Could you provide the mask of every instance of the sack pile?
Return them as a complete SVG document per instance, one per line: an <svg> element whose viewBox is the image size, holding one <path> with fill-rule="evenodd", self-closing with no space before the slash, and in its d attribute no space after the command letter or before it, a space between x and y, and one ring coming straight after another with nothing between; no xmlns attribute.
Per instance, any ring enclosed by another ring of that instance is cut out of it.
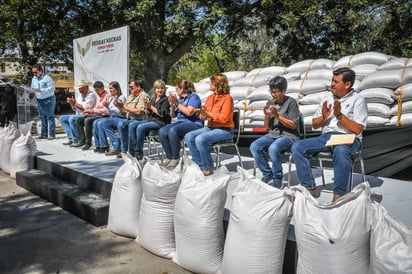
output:
<svg viewBox="0 0 412 274"><path fill-rule="evenodd" d="M229 173L225 167L218 169L213 175L205 177L197 165L185 157L183 168L177 167L173 170L164 169L154 162L150 161L144 165L139 179L139 165L128 160L124 156L125 164L116 176L110 207L115 203L117 208L116 214L124 218L116 220L118 226L120 222L133 233L137 233L136 242L149 251L159 256L171 259L177 264L193 273L282 273L286 243L291 223L293 223L298 253L297 273L412 273L412 231L391 217L384 208L372 199L368 182L359 185L333 204L320 204L303 186L296 186L289 189L280 190L263 183L254 177L250 172L239 167L237 173ZM232 194L229 223L225 236L223 220L228 184L231 178L239 178ZM113 231L129 237L134 236L126 232ZM132 168L128 173L125 168ZM122 184L123 193L119 192ZM125 200L122 205L120 197Z"/></svg>
<svg viewBox="0 0 412 274"><path fill-rule="evenodd" d="M297 100L299 107L305 118L305 125L311 126L313 115L324 96L329 92L333 70L343 67L350 67L355 71L356 75L354 86L366 99L368 106L368 128L377 127L383 127L389 125L412 125L412 59L404 57L398 58L377 52L366 52L355 55L345 56L336 61L325 59L311 59L298 62L287 67L273 66L255 69L249 72L241 71L226 72L230 82L231 94L237 107L242 111L241 115L246 132L255 127L264 127L264 115L262 110L267 100L271 98L268 85L270 79L279 75L285 77L288 81L287 95ZM209 93L209 77L195 84L200 97L204 101Z"/></svg>

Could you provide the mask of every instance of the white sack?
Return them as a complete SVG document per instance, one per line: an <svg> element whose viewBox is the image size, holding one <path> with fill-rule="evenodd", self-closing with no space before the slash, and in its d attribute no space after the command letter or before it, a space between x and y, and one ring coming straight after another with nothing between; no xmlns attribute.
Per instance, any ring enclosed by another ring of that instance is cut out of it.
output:
<svg viewBox="0 0 412 274"><path fill-rule="evenodd" d="M123 165L117 170L114 179L110 198L108 222L107 228L111 231L117 234L128 237L136 238L138 234L140 207L142 196L142 182L141 175L142 167L138 161L128 153L123 153L122 158L124 161Z"/></svg>
<svg viewBox="0 0 412 274"><path fill-rule="evenodd" d="M16 178L16 172L22 171L26 171L34 167L34 158L36 151L36 144L35 139L31 136L30 132L25 135L20 135L12 144L10 151L10 175L12 178Z"/></svg>
<svg viewBox="0 0 412 274"><path fill-rule="evenodd" d="M373 64L360 64L362 65L357 65L351 68L355 71L357 81L358 80L362 80L364 77L377 70L378 66L379 65Z"/></svg>
<svg viewBox="0 0 412 274"><path fill-rule="evenodd" d="M382 103L367 103L368 113L368 115L375 116L377 116L385 118L390 118L391 116L391 110L390 106ZM412 104L412 101L411 102Z"/></svg>
<svg viewBox="0 0 412 274"><path fill-rule="evenodd" d="M308 70L329 69L329 70L333 68L335 61L327 59L321 58L315 60L311 59L310 59L298 62L289 66L286 70L288 73L293 72L298 72L302 73Z"/></svg>
<svg viewBox="0 0 412 274"><path fill-rule="evenodd" d="M225 74L230 82L234 81L240 78L245 77L245 75L248 73L245 71L228 71L230 72L226 72L222 73Z"/></svg>
<svg viewBox="0 0 412 274"><path fill-rule="evenodd" d="M172 259L175 263L188 270L197 273L219 273L221 269L221 265L223 257L224 238L223 223L224 206L226 201L226 192L230 178L230 175L225 167L220 168L212 175L208 176L204 176L200 169L195 163L186 158L184 171L181 184L177 195L174 216L176 243L176 256Z"/></svg>
<svg viewBox="0 0 412 274"><path fill-rule="evenodd" d="M269 82L272 77L270 75L264 74L262 75L258 74L260 75L251 76L247 76L236 80L231 83L231 88L234 87L254 87L267 86Z"/></svg>
<svg viewBox="0 0 412 274"><path fill-rule="evenodd" d="M252 90L251 91L246 98L246 99L253 100L267 100L265 101L272 99L272 97L269 91L269 87L266 85Z"/></svg>
<svg viewBox="0 0 412 274"><path fill-rule="evenodd" d="M148 161L143 169L142 176L143 196L140 209L138 237L136 238L136 242L143 247L156 255L167 258L172 258L175 251L175 241L173 217L176 195L178 189L181 181L181 175L180 164L173 170L169 170L162 168L154 161Z"/></svg>
<svg viewBox="0 0 412 274"><path fill-rule="evenodd" d="M389 105L394 103L396 98L394 94L392 89L382 88L372 88L370 89L366 89L361 91L360 93L367 103L382 103L387 104Z"/></svg>
<svg viewBox="0 0 412 274"><path fill-rule="evenodd" d="M250 92L254 89L254 87L246 86L235 86L230 88L230 93L233 99L236 100L241 100L245 99Z"/></svg>
<svg viewBox="0 0 412 274"><path fill-rule="evenodd" d="M246 77L254 76L258 74L259 75L268 75L272 77L272 78L276 76L281 75L285 73L285 67L279 66L268 66L270 67L258 68L254 69L248 73L247 73Z"/></svg>
<svg viewBox="0 0 412 274"><path fill-rule="evenodd" d="M9 124L4 132L3 136L4 137L0 139L0 146L2 147L1 151L0 160L0 166L3 171L9 174L10 174L11 169L10 156L11 148L14 141L21 135L21 131L13 126Z"/></svg>
<svg viewBox="0 0 412 274"><path fill-rule="evenodd" d="M379 116L368 115L367 120L367 127L370 128L375 127L379 127L387 125L391 124L390 123L390 119Z"/></svg>
<svg viewBox="0 0 412 274"><path fill-rule="evenodd" d="M402 126L411 125L412 125L412 113L404 113L406 114L402 114L400 120ZM397 121L397 116L393 116L390 120L390 124L392 125L396 125Z"/></svg>
<svg viewBox="0 0 412 274"><path fill-rule="evenodd" d="M402 86L397 88L397 89L394 91L399 93L401 91L401 87L402 87L402 101L412 101L412 83L410 83L408 84L402 85ZM396 97L397 99L397 95L395 95Z"/></svg>
<svg viewBox="0 0 412 274"><path fill-rule="evenodd" d="M249 123L248 122L248 126L255 128L262 128L266 127L264 125L264 121L259 120L255 119L251 119Z"/></svg>
<svg viewBox="0 0 412 274"><path fill-rule="evenodd" d="M305 60L297 62L293 64L286 68L287 73L296 72L302 73L308 70L311 64L314 60L312 59L307 59L309 60Z"/></svg>
<svg viewBox="0 0 412 274"><path fill-rule="evenodd" d="M319 104L315 104L311 105L300 105L299 108L300 112L305 116L303 117L312 116L317 112L315 111L319 108Z"/></svg>
<svg viewBox="0 0 412 274"><path fill-rule="evenodd" d="M305 80L300 80L292 81L288 83L288 92L291 93L299 93L305 95L313 93L321 92L326 91L330 89L331 80L319 79L309 79Z"/></svg>
<svg viewBox="0 0 412 274"><path fill-rule="evenodd" d="M354 55L346 56L345 56L341 58L335 63L334 68L335 69L343 67L354 67L358 65L365 64L374 64L379 66L389 61L389 56L385 54L377 52L365 52Z"/></svg>
<svg viewBox="0 0 412 274"><path fill-rule="evenodd" d="M411 113L412 113L412 101L405 101L407 102L402 102L402 106L401 110L402 114ZM394 104L391 109L391 114L394 116L396 116L398 112L398 104Z"/></svg>
<svg viewBox="0 0 412 274"><path fill-rule="evenodd" d="M297 186L292 188L296 193L293 212L293 217L298 254L297 273L337 274L358 273L368 273L369 269L369 252L371 221L371 203L369 185L368 183L362 183L354 188L351 192L345 195L339 200L334 203L327 205L320 204L303 186Z"/></svg>
<svg viewBox="0 0 412 274"><path fill-rule="evenodd" d="M402 69L385 71L376 71L370 74L363 79L360 84L359 89L362 90L372 88L385 88L394 89L398 88L402 83L404 85L412 82L412 68L409 68L404 71ZM402 75L405 77L402 79Z"/></svg>
<svg viewBox="0 0 412 274"><path fill-rule="evenodd" d="M300 79L300 77L301 73L299 72L290 72L288 73L284 73L286 74L280 75L280 76L284 77L288 82Z"/></svg>
<svg viewBox="0 0 412 274"><path fill-rule="evenodd" d="M5 134L6 130L6 128L0 127L0 156L2 155L3 143L3 138ZM0 164L0 169L1 167L1 162Z"/></svg>
<svg viewBox="0 0 412 274"><path fill-rule="evenodd" d="M222 269L222 273L226 274L237 273L282 273L283 263L288 230L289 225L292 212L292 203L290 197L288 198L284 190L280 190L263 183L246 170L238 167L238 171L241 176L233 193L232 198L232 204L228 229L226 236Z"/></svg>
<svg viewBox="0 0 412 274"><path fill-rule="evenodd" d="M305 115L304 122L305 126L312 126L313 114L312 115L306 116Z"/></svg>
<svg viewBox="0 0 412 274"><path fill-rule="evenodd" d="M324 79L329 81L329 83L332 79L333 75L332 70L326 69L317 69L315 70L311 70L307 72L302 73L300 77L302 79Z"/></svg>
<svg viewBox="0 0 412 274"><path fill-rule="evenodd" d="M313 105L311 104L319 105L326 96L328 95L329 91L325 91L323 92L319 92L310 94L303 96L299 99L298 98L298 103L304 105Z"/></svg>
<svg viewBox="0 0 412 274"><path fill-rule="evenodd" d="M256 110L263 110L263 107L266 106L267 102L267 100L250 100L248 103L247 107L250 108L252 108Z"/></svg>
<svg viewBox="0 0 412 274"><path fill-rule="evenodd" d="M412 68L412 62L411 58L401 57L397 58L395 58L385 63L378 67L378 70L389 70L402 69L405 67L407 67Z"/></svg>
<svg viewBox="0 0 412 274"><path fill-rule="evenodd" d="M370 253L370 274L389 274L412 273L412 230L408 229L405 225L399 222L391 216L385 208L375 202L373 205L373 211L374 215L371 234Z"/></svg>
<svg viewBox="0 0 412 274"><path fill-rule="evenodd" d="M210 90L210 84L208 83L194 83L195 89L196 89L196 93L201 94L208 93ZM175 88L174 88L170 90L173 92L175 92Z"/></svg>

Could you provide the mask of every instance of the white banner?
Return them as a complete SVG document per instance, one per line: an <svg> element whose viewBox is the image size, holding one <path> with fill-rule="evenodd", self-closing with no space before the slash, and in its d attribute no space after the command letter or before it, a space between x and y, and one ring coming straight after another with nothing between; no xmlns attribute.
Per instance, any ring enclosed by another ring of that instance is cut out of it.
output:
<svg viewBox="0 0 412 274"><path fill-rule="evenodd" d="M93 85L94 81L102 81L107 91L110 82L115 81L119 82L124 95L128 95L128 78L129 72L128 68L129 58L129 28L127 26L119 28L83 37L73 40L74 80L74 86L80 80L85 80ZM78 90L75 91L77 95Z"/></svg>

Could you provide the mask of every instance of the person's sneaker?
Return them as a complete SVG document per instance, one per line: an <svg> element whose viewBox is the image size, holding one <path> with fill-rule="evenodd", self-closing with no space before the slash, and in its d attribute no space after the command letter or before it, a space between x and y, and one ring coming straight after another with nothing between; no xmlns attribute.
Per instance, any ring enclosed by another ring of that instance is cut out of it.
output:
<svg viewBox="0 0 412 274"><path fill-rule="evenodd" d="M89 150L91 147L91 145L87 144L83 146L82 149L84 151Z"/></svg>
<svg viewBox="0 0 412 274"><path fill-rule="evenodd" d="M64 142L63 145L69 146L73 144L73 142L71 141L67 141L69 142Z"/></svg>
<svg viewBox="0 0 412 274"><path fill-rule="evenodd" d="M47 136L38 136L37 139L47 139Z"/></svg>
<svg viewBox="0 0 412 274"><path fill-rule="evenodd" d="M181 159L171 159L170 161L165 167L169 169L173 169L179 164L180 160Z"/></svg>
<svg viewBox="0 0 412 274"><path fill-rule="evenodd" d="M55 138L55 136L50 136L49 135L48 140L54 140Z"/></svg>
<svg viewBox="0 0 412 274"><path fill-rule="evenodd" d="M106 152L105 155L108 156L116 156L120 154L122 152L119 150L111 150L113 151Z"/></svg>

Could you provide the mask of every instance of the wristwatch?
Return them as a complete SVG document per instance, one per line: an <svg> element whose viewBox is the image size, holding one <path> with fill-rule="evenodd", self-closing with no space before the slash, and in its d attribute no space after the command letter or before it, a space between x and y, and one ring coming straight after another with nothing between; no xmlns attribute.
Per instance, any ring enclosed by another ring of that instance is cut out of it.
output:
<svg viewBox="0 0 412 274"><path fill-rule="evenodd" d="M341 112L340 115L339 113L337 117L336 117L339 122L342 118L343 116L343 115Z"/></svg>

